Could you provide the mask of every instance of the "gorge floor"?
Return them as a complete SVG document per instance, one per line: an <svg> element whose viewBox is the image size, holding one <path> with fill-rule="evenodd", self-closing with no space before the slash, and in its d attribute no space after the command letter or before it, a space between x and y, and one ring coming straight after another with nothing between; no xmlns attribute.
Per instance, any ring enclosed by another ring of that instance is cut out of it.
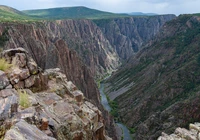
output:
<svg viewBox="0 0 200 140"><path fill-rule="evenodd" d="M130 133L127 127L121 123L119 122L114 123L122 130L117 132L118 133L122 133L117 135L121 136L121 139L126 140L132 140ZM99 90L100 91L101 99L101 103L105 109L109 112L110 112L112 108L111 108L109 104L105 93L104 92L104 84L105 83L101 82Z"/></svg>

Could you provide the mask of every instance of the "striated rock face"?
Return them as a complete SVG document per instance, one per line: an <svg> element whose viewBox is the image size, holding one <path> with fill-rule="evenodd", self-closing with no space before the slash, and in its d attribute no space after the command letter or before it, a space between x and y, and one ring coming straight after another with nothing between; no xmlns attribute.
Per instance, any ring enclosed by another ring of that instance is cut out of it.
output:
<svg viewBox="0 0 200 140"><path fill-rule="evenodd" d="M139 28L134 26L128 26L122 22L134 23L131 21L140 20L133 18L125 18L121 19L117 19L113 20L120 29L112 29L113 26L108 23L111 28L106 30L95 21L95 23L89 20L71 20L46 22L48 21L33 23L0 23L0 35L6 35L8 41L4 43L4 48L16 48L21 47L25 48L35 61L42 69L59 67L63 73L67 75L68 79L74 83L84 94L84 95L100 108L104 115L105 119L106 127L110 135L115 135L113 122L108 113L104 111L100 103L99 91L94 81L94 76L106 74L105 73L117 68L120 64L120 58L126 59L130 56L133 49L130 46L131 42L136 39L130 37L141 30L141 33L144 26ZM46 77L42 75L33 75L39 71L35 69L35 64L32 60L26 65L30 65L28 69L30 73L28 73L27 69L22 71L18 70L14 71L10 76L16 88L31 87L37 83L33 83L34 79L38 80L41 79L45 80ZM141 36L138 38L140 43L135 44L141 44L151 38L145 36L149 32L160 27L163 22L168 20L160 18L161 22L159 22L157 18L151 18L156 20L156 26L153 26L153 19L152 21L148 18L151 22L150 27L153 27L148 32L137 34ZM19 54L16 59L24 59L24 54ZM110 32L111 29L114 35L109 35L104 31ZM4 83L1 87L3 88L8 85L6 84L6 78ZM115 36L120 30L120 37ZM145 18L141 22L149 22ZM16 80L16 76L20 73L21 75ZM137 21L137 26L139 26L139 21ZM20 81L24 79L25 77L25 82ZM129 40L128 43L123 40ZM145 27L148 26L144 23ZM24 66L22 62L21 66ZM26 79L27 76L30 79ZM148 39L141 39L146 38Z"/></svg>
<svg viewBox="0 0 200 140"><path fill-rule="evenodd" d="M100 103L99 92L95 82L94 83L94 78L91 73L74 50L69 49L68 46L64 40L59 38L46 26L42 23L23 24L17 23L19 24L7 23L2 23L0 26L0 33L3 33L7 35L9 39L5 44L5 48L16 48L21 47L25 48L36 62L42 69L59 67L63 73L67 75L68 79L75 83L88 99L89 99L102 110L105 118L106 127L109 132L111 136L115 137L115 130L113 125L113 121L110 117L108 113L104 110ZM32 85L32 79L37 78L31 75L30 80L26 80L25 85L22 82L16 86L20 87L24 87L22 86L28 87ZM35 67L31 60L27 65L31 65L29 67L30 73L35 73L34 69Z"/></svg>
<svg viewBox="0 0 200 140"><path fill-rule="evenodd" d="M198 16L190 15L182 15L177 18L165 24L154 41L147 47L143 49L133 57L131 57L127 63L108 80L109 88L107 91L113 94L117 94L114 99L118 104L118 118L122 120L127 126L133 129L135 139L140 140L150 139L153 140L158 138L162 134L160 132L171 133L178 127L186 127L190 123L199 122L200 112L200 98L199 94L200 82L200 75L199 71L200 67L200 51L199 46L200 42L199 38L200 32L200 19Z"/></svg>
<svg viewBox="0 0 200 140"><path fill-rule="evenodd" d="M45 21L42 23L37 23L30 25L23 26L19 24L11 27L9 26L6 27L12 28L8 32L12 39L9 39L9 42L13 44L10 46L24 46L29 52L37 50L42 52L37 52L33 58L36 60L36 56L40 56L36 62L39 64L42 63L41 68L48 68L56 65L48 62L54 62L60 57L57 55L53 58L48 54L52 53L55 54L61 51L53 52L55 49L54 44L58 39L62 39L69 47L75 50L86 65L87 65L91 72L91 74L97 78L111 71L116 69L121 63L120 59L124 59L126 60L131 56L140 50L142 45L147 42L151 40L158 32L164 23L174 18L174 15L163 15L165 16L141 17L131 17L125 18L107 19L93 20L95 21L87 20L60 20L49 22ZM37 45L37 49L30 49ZM44 64L45 60L47 63Z"/></svg>
<svg viewBox="0 0 200 140"><path fill-rule="evenodd" d="M57 20L59 21L51 22L46 22L45 24L49 30L53 32L55 36L61 38L66 41L69 47L75 49L76 51L83 60L86 65L88 66L91 71L92 75L97 76L113 70L117 68L118 67L120 63L119 58L116 52L111 45L102 32L99 27L90 20Z"/></svg>
<svg viewBox="0 0 200 140"><path fill-rule="evenodd" d="M123 59L127 59L134 54L141 50L143 45L149 41L153 39L154 36L158 33L160 29L166 22L171 20L175 18L177 16L173 15L159 15L161 16L143 17L130 17L124 18L110 19L106 19L98 20L94 21L101 29L105 36L109 41L112 46L119 56L119 57Z"/></svg>
<svg viewBox="0 0 200 140"><path fill-rule="evenodd" d="M3 52L1 57L5 58L7 62L12 64L12 67L4 72L0 70L1 76L6 77L6 82L8 78L10 86L6 84L0 91L0 104L1 108L0 113L0 139L4 138L5 140L18 139L36 139L40 140L44 139L55 140L55 139L62 140L66 139L67 140L112 140L105 134L105 123L101 111L89 101L77 87L70 81L69 81L65 75L61 73L59 69L48 69L43 72L42 73L34 61L30 58L25 50L21 48L8 50ZM35 66L35 70L30 69ZM18 59L20 55L22 59ZM28 88L24 86L28 84ZM29 66L31 62L32 66ZM36 71L33 73L30 71Z"/></svg>
<svg viewBox="0 0 200 140"><path fill-rule="evenodd" d="M22 47L26 49L39 66L43 69L51 68L55 68L59 67L67 76L69 80L73 81L84 93L86 97L94 101L98 104L96 105L100 104L99 99L98 90L93 78L92 74L88 71L87 67L84 65L75 51L69 49L67 45L64 40L58 38L41 23L35 24L10 24L6 23L0 25L0 31L2 34L7 28L7 33L9 37L9 41L6 42L5 48L15 48ZM34 69L33 65L30 69ZM30 72L34 73L33 70ZM30 64L31 66L31 61Z"/></svg>
<svg viewBox="0 0 200 140"><path fill-rule="evenodd" d="M158 140L181 140L179 139L184 140L199 140L200 138L200 123L193 123L195 124L190 124L189 126L189 130L188 130L184 128L177 128L173 134L167 135L167 134L163 132L162 134L163 135L159 137Z"/></svg>

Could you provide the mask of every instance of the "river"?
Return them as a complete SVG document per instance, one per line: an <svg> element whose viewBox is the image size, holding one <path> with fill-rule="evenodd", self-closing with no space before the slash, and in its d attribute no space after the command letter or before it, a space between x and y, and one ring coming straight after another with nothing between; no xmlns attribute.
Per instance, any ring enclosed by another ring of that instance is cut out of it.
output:
<svg viewBox="0 0 200 140"><path fill-rule="evenodd" d="M100 89L99 89L101 97L101 102L105 109L110 112L111 110L111 108L109 104L108 103L107 97L106 96L104 92L104 83L101 83L100 85ZM121 123L115 123L122 129L123 133L123 140L132 140L131 136L129 132L129 131L126 126Z"/></svg>

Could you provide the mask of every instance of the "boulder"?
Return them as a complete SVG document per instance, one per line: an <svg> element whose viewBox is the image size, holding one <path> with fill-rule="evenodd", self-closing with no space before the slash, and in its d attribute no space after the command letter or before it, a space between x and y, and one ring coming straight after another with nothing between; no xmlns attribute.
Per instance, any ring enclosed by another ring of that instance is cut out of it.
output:
<svg viewBox="0 0 200 140"><path fill-rule="evenodd" d="M159 138L158 136L158 140L199 140L200 136L199 137L200 131L200 123L193 123L195 124L190 124L189 126L190 130L188 130L184 128L179 128L181 127L176 128L175 132L169 135L163 132L162 133L162 134Z"/></svg>
<svg viewBox="0 0 200 140"><path fill-rule="evenodd" d="M4 140L26 140L24 139L31 140L56 140L55 138L47 136L47 135L36 127L36 126L28 124L26 121L22 120L21 120L13 126L10 130L6 132Z"/></svg>
<svg viewBox="0 0 200 140"><path fill-rule="evenodd" d="M73 92L73 95L76 101L78 102L82 102L83 98L83 93L79 90L77 90Z"/></svg>
<svg viewBox="0 0 200 140"><path fill-rule="evenodd" d="M10 84L5 72L4 72L0 70L0 90L5 88Z"/></svg>
<svg viewBox="0 0 200 140"><path fill-rule="evenodd" d="M19 81L18 83L14 85L14 88L17 89L24 89L25 85L24 86L24 81Z"/></svg>
<svg viewBox="0 0 200 140"><path fill-rule="evenodd" d="M34 85L35 81L36 75L31 75L29 78L25 79L24 83L25 81L25 87L28 88L32 87Z"/></svg>
<svg viewBox="0 0 200 140"><path fill-rule="evenodd" d="M14 65L19 67L20 68L24 68L26 66L27 62L27 58L25 53L16 53L13 59L12 60L12 64L14 64Z"/></svg>
<svg viewBox="0 0 200 140"><path fill-rule="evenodd" d="M14 89L3 89L5 90L1 90L0 93L0 108L1 106L0 115L0 120L3 120L11 117L13 113L16 113L11 111L16 111L13 109L11 109L14 105L18 103L18 97L15 95L17 95L17 91Z"/></svg>
<svg viewBox="0 0 200 140"><path fill-rule="evenodd" d="M19 74L19 76L20 80L24 80L28 78L30 75L29 70L27 69L22 69Z"/></svg>
<svg viewBox="0 0 200 140"><path fill-rule="evenodd" d="M40 73L35 76L35 80L33 85L31 89L34 91L32 92L36 92L46 90L48 87L48 75L45 75L44 73Z"/></svg>
<svg viewBox="0 0 200 140"><path fill-rule="evenodd" d="M13 69L11 73L8 74L8 77L12 85L17 84L20 80L19 76L21 71L20 69L16 68L14 69Z"/></svg>
<svg viewBox="0 0 200 140"><path fill-rule="evenodd" d="M20 53L24 54L28 54L28 52L24 49L19 47L19 48L5 50L2 52L2 56L10 63L12 62L12 57L16 56L15 55L15 54Z"/></svg>
<svg viewBox="0 0 200 140"><path fill-rule="evenodd" d="M27 64L28 70L29 68L30 73L34 75L38 73L38 67L35 61L31 58L30 58Z"/></svg>

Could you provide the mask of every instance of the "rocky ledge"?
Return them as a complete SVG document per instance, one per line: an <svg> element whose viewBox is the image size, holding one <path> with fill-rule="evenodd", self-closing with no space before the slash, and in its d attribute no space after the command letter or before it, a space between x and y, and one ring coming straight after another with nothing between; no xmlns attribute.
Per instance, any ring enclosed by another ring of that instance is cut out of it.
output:
<svg viewBox="0 0 200 140"><path fill-rule="evenodd" d="M7 61L4 63L9 63L10 67L4 71L0 70L0 139L11 140L25 139L32 140L45 140L63 139L72 140L112 140L106 134L104 127L104 120L101 111L84 97L82 92L70 81L68 81L66 76L61 73L59 69L50 69L42 71L24 49L20 48L3 51L1 55L1 59L3 58Z"/></svg>
<svg viewBox="0 0 200 140"><path fill-rule="evenodd" d="M162 134L163 135L159 137L158 140L200 140L200 123L193 123L195 124L190 124L189 126L189 130L188 130L184 128L180 128L180 127L176 129L174 133L169 135L163 132Z"/></svg>

